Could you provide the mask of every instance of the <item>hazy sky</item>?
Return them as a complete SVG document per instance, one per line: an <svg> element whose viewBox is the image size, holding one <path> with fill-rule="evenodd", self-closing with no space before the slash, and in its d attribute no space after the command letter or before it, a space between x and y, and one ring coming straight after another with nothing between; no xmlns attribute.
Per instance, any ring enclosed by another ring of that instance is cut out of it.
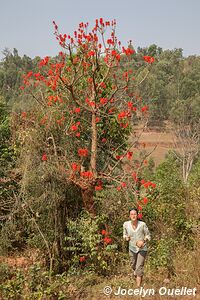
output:
<svg viewBox="0 0 200 300"><path fill-rule="evenodd" d="M88 22L93 25L96 18L102 17L108 20L116 18L117 22L117 35L124 45L127 45L127 41L131 39L135 48L139 46L147 46L154 43L165 49L183 48L185 57L193 54L200 55L200 0L114 0L101 0L97 1L93 0L34 0L0 0L0 53L6 47L10 49L17 48L20 55L27 55L33 58L38 55L42 57L48 55L52 56L57 54L60 49L53 33L53 28L52 21L55 20L58 25L62 33L72 34L80 22ZM3 54L0 54L1 59Z"/></svg>

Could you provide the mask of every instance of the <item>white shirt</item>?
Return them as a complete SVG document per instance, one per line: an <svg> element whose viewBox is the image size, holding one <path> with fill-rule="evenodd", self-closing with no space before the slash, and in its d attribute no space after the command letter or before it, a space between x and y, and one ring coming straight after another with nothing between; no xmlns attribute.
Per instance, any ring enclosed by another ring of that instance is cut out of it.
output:
<svg viewBox="0 0 200 300"><path fill-rule="evenodd" d="M128 237L130 237L129 244L129 249L135 253L136 253L142 250L147 252L147 247L145 242L145 245L141 248L140 248L136 246L136 242L139 240L150 240L151 238L150 233L147 226L145 222L138 220L137 226L136 229L133 229L132 225L132 220L124 222L123 227L123 238L125 239Z"/></svg>

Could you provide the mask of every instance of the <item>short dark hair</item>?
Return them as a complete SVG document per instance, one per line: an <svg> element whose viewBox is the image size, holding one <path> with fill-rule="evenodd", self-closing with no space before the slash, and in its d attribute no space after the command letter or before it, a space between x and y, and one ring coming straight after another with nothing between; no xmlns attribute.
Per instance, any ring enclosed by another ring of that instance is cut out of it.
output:
<svg viewBox="0 0 200 300"><path fill-rule="evenodd" d="M138 209L136 208L131 208L130 210L129 208L129 213L130 215L130 211L135 210L138 216Z"/></svg>

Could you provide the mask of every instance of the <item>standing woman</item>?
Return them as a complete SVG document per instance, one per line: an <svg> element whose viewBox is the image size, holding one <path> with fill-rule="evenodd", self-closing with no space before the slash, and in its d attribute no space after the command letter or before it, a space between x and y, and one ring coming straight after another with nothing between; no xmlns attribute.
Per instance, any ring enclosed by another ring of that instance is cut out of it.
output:
<svg viewBox="0 0 200 300"><path fill-rule="evenodd" d="M127 241L129 241L129 254L131 262L131 264L134 274L135 277L136 275L136 281L137 287L141 287L142 279L144 271L144 264L147 253L147 241L150 241L151 237L150 238L150 233L147 226L145 222L138 220L138 209L134 208L130 210L129 209L129 213L130 221L128 221L124 222L123 227L123 239Z"/></svg>

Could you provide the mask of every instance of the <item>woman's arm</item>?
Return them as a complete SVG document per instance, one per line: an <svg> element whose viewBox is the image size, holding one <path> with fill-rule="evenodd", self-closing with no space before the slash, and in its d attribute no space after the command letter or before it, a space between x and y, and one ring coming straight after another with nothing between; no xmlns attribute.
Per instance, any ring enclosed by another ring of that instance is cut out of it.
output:
<svg viewBox="0 0 200 300"><path fill-rule="evenodd" d="M130 240L130 236L128 236L127 228L126 225L126 221L123 225L123 238L125 241L129 241Z"/></svg>
<svg viewBox="0 0 200 300"><path fill-rule="evenodd" d="M144 239L145 243L148 239L149 242L151 240L151 236L148 228L145 222L144 224Z"/></svg>

